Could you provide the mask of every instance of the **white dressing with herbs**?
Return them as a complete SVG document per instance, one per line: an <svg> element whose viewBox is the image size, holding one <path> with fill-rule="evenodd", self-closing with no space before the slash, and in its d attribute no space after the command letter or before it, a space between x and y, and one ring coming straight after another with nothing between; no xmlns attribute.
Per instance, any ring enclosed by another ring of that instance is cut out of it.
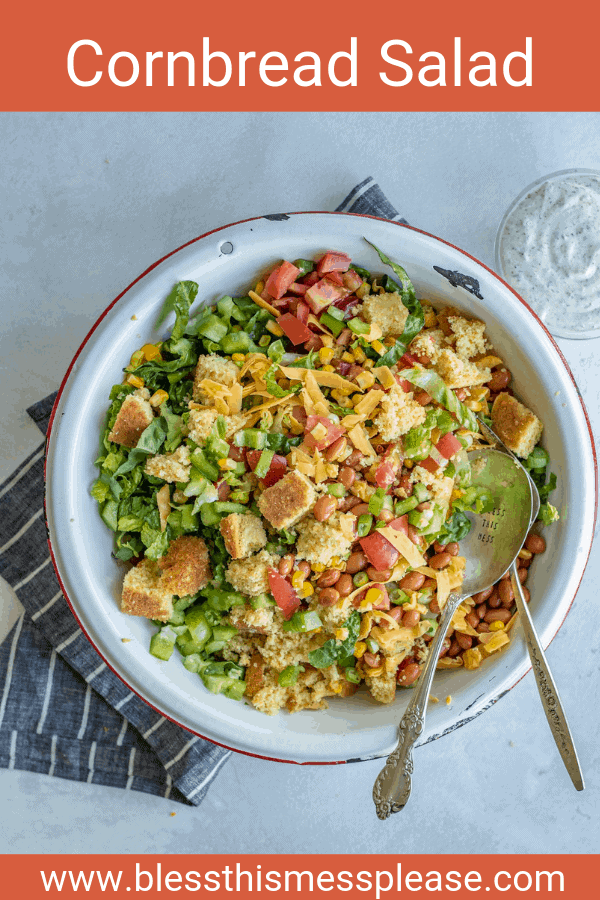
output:
<svg viewBox="0 0 600 900"><path fill-rule="evenodd" d="M499 237L498 256L505 278L534 309L549 329L560 336L583 337L600 328L600 177L594 174L567 173L548 179L522 197L508 213Z"/></svg>

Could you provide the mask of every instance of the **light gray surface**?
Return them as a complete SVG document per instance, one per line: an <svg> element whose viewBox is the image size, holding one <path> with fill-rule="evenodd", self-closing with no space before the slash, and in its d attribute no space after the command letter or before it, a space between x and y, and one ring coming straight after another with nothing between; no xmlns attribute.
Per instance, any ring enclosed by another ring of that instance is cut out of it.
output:
<svg viewBox="0 0 600 900"><path fill-rule="evenodd" d="M509 202L525 185L547 172L574 166L600 166L600 120L596 114L29 114L0 116L0 153L4 199L2 238L0 353L3 389L0 393L0 480L40 443L39 433L23 409L58 386L74 350L105 305L149 264L190 238L221 224L261 213L337 206L351 185L372 173L409 222L454 242L492 266L496 226ZM454 734L416 751L418 773L409 807L386 824L377 822L369 793L380 762L306 769L235 756L227 765L200 810L190 810L152 797L16 772L0 772L0 852L154 852L350 851L359 852L590 852L598 849L599 722L597 586L600 566L596 550L572 610L548 654L572 727L588 786L585 794L575 794L550 737L531 674L489 712ZM576 377L598 436L600 429L598 398L600 342L559 342ZM9 590L0 584L0 636L16 614L16 601Z"/></svg>

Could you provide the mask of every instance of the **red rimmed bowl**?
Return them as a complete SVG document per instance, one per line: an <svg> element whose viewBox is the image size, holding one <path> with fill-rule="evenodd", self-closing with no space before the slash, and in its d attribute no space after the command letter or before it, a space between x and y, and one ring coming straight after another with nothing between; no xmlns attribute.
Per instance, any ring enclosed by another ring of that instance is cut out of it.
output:
<svg viewBox="0 0 600 900"><path fill-rule="evenodd" d="M162 714L196 734L240 752L288 762L326 764L387 756L396 742L396 728L410 694L400 690L393 705L382 706L360 692L352 698L331 700L329 709L267 717L248 705L206 692L198 676L186 671L176 653L167 664L148 654L152 623L121 614L118 601L124 569L111 557L112 536L100 518L88 490L96 475L94 463L111 385L119 382L134 348L165 336L154 328L162 303L175 281L187 279L199 282L198 303L211 303L224 294L242 295L264 269L283 258L312 257L330 248L346 251L355 261L376 272L383 268L364 236L407 269L420 297L455 306L486 321L490 338L512 372L515 391L545 423L544 439L559 485L551 500L561 512L561 521L546 529L547 552L535 562L528 584L536 626L545 647L552 640L570 608L586 564L593 536L597 493L595 450L584 406L566 362L547 331L526 303L492 271L463 251L431 235L403 225L366 216L335 213L298 213L253 219L229 225L189 242L148 269L107 308L78 350L59 392L49 433L46 480L46 511L51 553L65 595L83 631L105 661L131 689ZM520 680L531 666L518 624L510 645L475 671L451 670L437 673L432 692L442 699L451 694L452 703L431 705L422 742L430 741L462 725L492 705Z"/></svg>

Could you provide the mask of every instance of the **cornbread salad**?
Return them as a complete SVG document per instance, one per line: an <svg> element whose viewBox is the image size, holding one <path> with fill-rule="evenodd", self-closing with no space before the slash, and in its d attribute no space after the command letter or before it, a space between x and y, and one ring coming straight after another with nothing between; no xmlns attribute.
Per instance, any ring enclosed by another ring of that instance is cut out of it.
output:
<svg viewBox="0 0 600 900"><path fill-rule="evenodd" d="M556 484L547 453L539 444L543 423L512 394L510 371L488 342L485 323L419 299L405 270L378 250L382 262L395 275L373 275L341 252L327 252L316 260L283 261L263 276L243 298L227 296L190 314L199 287L191 281L177 283L166 302L163 317L176 316L170 338L134 352L123 383L113 386L97 464L101 473L91 489L104 522L115 534L114 556L128 566L122 589L122 612L155 621L149 652L165 662L177 648L187 669L199 675L208 690L251 703L264 713L324 708L328 697L352 695L362 683L377 702L391 703L398 687L409 687L417 680L449 592L461 585L465 563L459 544L471 527L466 511L487 512L495 505L490 492L476 483L468 452L484 443L476 412L524 462L542 493L541 524L559 517L547 497ZM474 669L509 643L516 612L510 580L506 580L463 602L454 617L437 666ZM544 537L532 532L519 556L519 578L525 583L533 557L545 549Z"/></svg>

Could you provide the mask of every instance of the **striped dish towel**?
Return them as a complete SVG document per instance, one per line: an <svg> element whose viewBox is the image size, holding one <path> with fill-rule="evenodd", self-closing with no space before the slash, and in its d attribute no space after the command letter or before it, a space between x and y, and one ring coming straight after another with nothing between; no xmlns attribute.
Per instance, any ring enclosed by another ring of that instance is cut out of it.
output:
<svg viewBox="0 0 600 900"><path fill-rule="evenodd" d="M201 803L214 777L230 755L229 751L193 735L161 716L132 692L108 668L80 630L62 594L50 560L43 514L43 481L44 448L42 444L0 488L0 575L12 586L25 610L0 648L0 768L20 769L69 779L146 792L195 806ZM403 222L371 176L355 187L336 211L363 213ZM29 415L45 435L56 393L29 408Z"/></svg>

